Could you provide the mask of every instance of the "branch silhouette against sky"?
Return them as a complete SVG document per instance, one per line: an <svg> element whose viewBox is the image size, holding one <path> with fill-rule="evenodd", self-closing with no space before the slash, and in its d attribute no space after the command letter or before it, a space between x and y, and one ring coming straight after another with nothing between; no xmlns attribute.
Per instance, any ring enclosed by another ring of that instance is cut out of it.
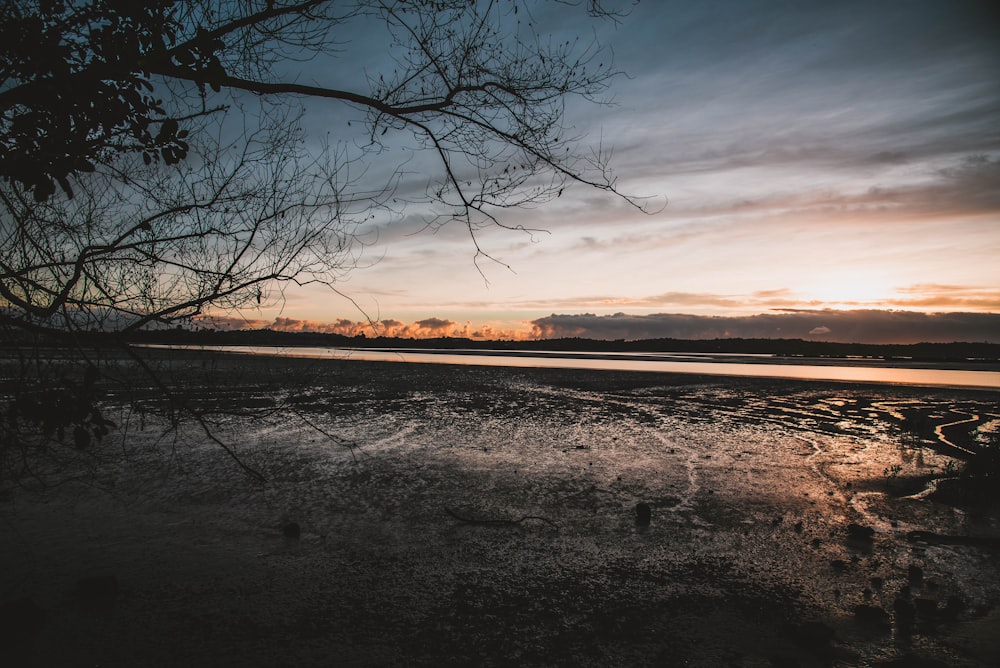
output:
<svg viewBox="0 0 1000 668"><path fill-rule="evenodd" d="M498 211L544 203L560 196L570 181L606 191L638 207L638 202L619 194L604 152L592 152L566 131L563 119L567 96L599 102L616 73L611 56L591 34L558 41L540 36L530 18L533 9L555 4L560 12L614 21L617 14L600 4L438 1L158 2L126 4L97 0L83 3L15 2L6 5L2 26L5 54L0 93L0 176L4 183L4 248L0 292L9 307L7 319L44 327L59 313L58 324L118 329L189 321L207 311L283 305L286 287L313 285L331 289L357 264L366 221L420 204L426 225L461 224L476 259L489 256L478 244L477 231L489 226L523 228L500 220ZM301 129L306 113L324 113L327 104L354 117L318 138ZM360 39L362 51L383 57L380 70L360 67L340 50L352 37ZM408 191L400 185L413 153L426 175L423 192Z"/></svg>
<svg viewBox="0 0 1000 668"><path fill-rule="evenodd" d="M67 115L79 111L85 128L93 110L118 113L87 101L137 97L153 119L145 125L112 124L86 139L106 143L84 164L56 152L35 171L17 165L10 152L40 142L27 121L3 143L6 184L68 205L68 189L78 191L124 154L141 163L126 171L182 166L201 150L188 133L205 126L233 150L260 118L295 118L299 165L315 160L336 169L340 204L354 212L333 235L352 253L338 259L348 271L311 277L257 294L257 283L213 309L202 303L177 314L216 327L306 327L320 331L400 331L514 338L538 335L534 322L551 316L676 315L742 317L791 310L831 310L995 313L1000 310L999 229L1000 121L1000 22L992 2L852 2L790 6L773 2L663 3L499 2L444 2L149 3L126 22L136 56L111 63L126 75L91 87L44 87ZM63 77L93 66L85 44L43 49L14 30L4 44L39 50L42 64ZM18 60L9 58L0 97L7 124L20 112L8 103L19 89ZM170 39L149 38L163 8L176 10ZM650 200L616 197L580 184L657 197Z"/></svg>

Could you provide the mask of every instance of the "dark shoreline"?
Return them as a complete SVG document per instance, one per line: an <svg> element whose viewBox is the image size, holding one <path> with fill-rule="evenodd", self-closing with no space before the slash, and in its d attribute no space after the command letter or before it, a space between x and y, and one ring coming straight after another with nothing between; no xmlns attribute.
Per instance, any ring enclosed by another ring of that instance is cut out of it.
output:
<svg viewBox="0 0 1000 668"><path fill-rule="evenodd" d="M218 420L219 435L267 475L264 484L248 478L192 424L165 441L152 412L145 427L131 423L127 444L105 443L109 455L127 445L128 461L102 470L113 492L70 482L37 502L17 492L1 507L0 539L12 548L0 555L4 602L24 596L48 616L24 650L39 665L284 665L419 666L891 665L908 659L967 668L994 665L1000 653L989 627L1000 615L995 541L1000 532L995 511L962 512L914 495L928 475L942 475L951 455L895 433L901 417L926 416L934 425L976 413L976 426L998 418L992 395L958 390L621 371L482 367L151 352L168 383ZM297 420L297 415L359 446L354 454ZM649 526L638 523L635 507L640 500L652 508ZM250 406L264 410L257 418L237 420L233 415ZM293 410L284 417L270 411L282 401Z"/></svg>
<svg viewBox="0 0 1000 668"><path fill-rule="evenodd" d="M978 365L1000 370L1000 343L978 342L926 342L906 344L847 343L798 339L754 339L728 338L705 340L674 339L610 340L570 338L527 340L484 340L450 337L427 338L423 339L340 335L328 333L275 331L266 329L229 331L178 329L126 332L76 332L57 337L51 332L41 338L21 341L12 339L0 343L0 348L51 344L93 347L112 347L124 344L244 345L302 347L330 347L372 349L404 349L461 353L465 351L519 354L560 353L616 354L683 353L729 355L759 355L796 363L804 359L854 363L921 364Z"/></svg>

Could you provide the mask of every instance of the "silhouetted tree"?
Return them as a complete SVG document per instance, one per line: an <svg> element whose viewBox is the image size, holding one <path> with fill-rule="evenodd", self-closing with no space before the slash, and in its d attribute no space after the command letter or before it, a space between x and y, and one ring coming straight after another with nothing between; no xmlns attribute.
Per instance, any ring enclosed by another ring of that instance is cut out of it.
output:
<svg viewBox="0 0 1000 668"><path fill-rule="evenodd" d="M603 150L589 151L563 127L564 103L572 95L599 102L615 72L609 55L590 39L545 37L536 32L536 12L573 11L561 0L354 0L147 0L8 0L0 12L0 316L6 342L38 348L36 337L95 330L122 332L154 324L173 325L214 309L238 308L280 299L283 284L320 283L331 287L358 262L359 226L379 211L414 201L428 207L430 222L458 221L468 227L478 258L481 253L474 233L484 225L503 225L498 210L551 200L573 181L617 193ZM2 428L4 469L24 451L33 406L43 406L47 380L22 372L18 392L33 392L31 401L13 397ZM354 110L353 136L310 139L299 123L305 98ZM75 433L82 448L107 430L89 392L64 394L80 404L63 425L42 424L46 439ZM425 151L435 165L420 191L399 188L408 153L390 152L392 141ZM349 38L381 56L363 67L342 58ZM577 10L614 20L615 11L592 0ZM389 170L372 167L387 157L394 162ZM95 387L91 371L77 373Z"/></svg>

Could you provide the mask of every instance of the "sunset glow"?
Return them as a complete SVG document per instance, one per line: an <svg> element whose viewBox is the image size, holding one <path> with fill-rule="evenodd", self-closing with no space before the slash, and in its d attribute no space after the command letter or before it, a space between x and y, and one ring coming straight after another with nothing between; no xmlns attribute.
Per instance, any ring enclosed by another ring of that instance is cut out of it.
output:
<svg viewBox="0 0 1000 668"><path fill-rule="evenodd" d="M613 165L623 192L645 197L646 214L614 197L577 184L544 207L499 212L503 225L543 231L479 230L474 241L491 257L477 257L469 231L459 224L424 230L430 212L415 205L374 220L358 267L337 286L341 294L307 287L284 292L252 312L215 314L215 327L250 326L422 337L521 338L558 333L536 322L541 318L615 315L720 318L856 310L886 321L899 319L888 312L1000 314L1000 78L1000 24L986 3L850 3L787 5L731 2L723 10L695 3L640 3L620 25L604 25L597 38L614 49L618 65L630 75L616 80L611 107L569 102L570 128L596 146L614 147ZM1000 340L1000 315L991 315L979 329L936 330L935 336ZM812 327L773 332L777 336L814 336ZM867 336L861 328L842 333L827 324L829 336ZM543 33L575 29L552 18ZM400 189L419 188L422 176L414 172ZM580 324L580 336L603 336L602 331ZM316 128L327 110L307 109ZM624 335L643 336L660 331L642 329ZM905 337L921 338L910 322Z"/></svg>

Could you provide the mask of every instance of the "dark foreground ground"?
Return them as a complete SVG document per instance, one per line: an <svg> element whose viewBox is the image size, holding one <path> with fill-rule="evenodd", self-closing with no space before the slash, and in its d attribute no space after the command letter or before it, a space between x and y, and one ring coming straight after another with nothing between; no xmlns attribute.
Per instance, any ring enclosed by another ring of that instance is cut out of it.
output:
<svg viewBox="0 0 1000 668"><path fill-rule="evenodd" d="M54 471L46 491L8 487L0 504L1 665L72 666L401 666L480 665L557 666L1000 666L1000 521L996 507L946 504L925 491L927 481L957 472L954 446L973 447L1000 427L997 392L620 373L294 360L185 358L167 362L161 371L195 408L211 412L212 432L267 479L255 481L190 420L171 430L153 390L110 396L107 413L120 426L79 470ZM635 519L639 502L651 508L648 526Z"/></svg>

